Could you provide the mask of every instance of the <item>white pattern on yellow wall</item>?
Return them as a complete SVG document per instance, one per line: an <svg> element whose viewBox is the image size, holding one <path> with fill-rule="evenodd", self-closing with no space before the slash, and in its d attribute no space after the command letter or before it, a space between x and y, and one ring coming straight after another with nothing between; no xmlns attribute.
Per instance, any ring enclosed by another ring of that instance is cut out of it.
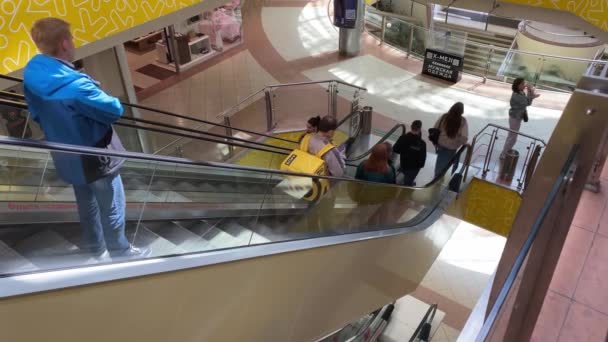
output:
<svg viewBox="0 0 608 342"><path fill-rule="evenodd" d="M56 17L61 18L71 23L76 45L80 46L112 35L132 27L192 5L201 0L1 0L0 7L0 73L6 73L22 68L32 56L36 54L37 50L30 37L29 32L32 25L36 20L47 17Z"/></svg>

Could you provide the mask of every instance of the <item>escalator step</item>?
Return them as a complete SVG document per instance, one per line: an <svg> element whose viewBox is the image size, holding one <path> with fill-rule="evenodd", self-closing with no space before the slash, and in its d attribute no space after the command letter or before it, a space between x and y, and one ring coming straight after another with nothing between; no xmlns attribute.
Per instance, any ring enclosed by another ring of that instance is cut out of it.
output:
<svg viewBox="0 0 608 342"><path fill-rule="evenodd" d="M220 229L213 227L206 234L201 237L209 242L213 247L218 249L223 248L228 248L246 245L246 242L240 240L234 237Z"/></svg>
<svg viewBox="0 0 608 342"><path fill-rule="evenodd" d="M148 229L144 223L140 223L138 228L136 224L128 225L126 230L127 236L133 245L138 246L144 246L151 249L151 257L165 256L185 253L186 251L176 245L168 240L160 236Z"/></svg>
<svg viewBox="0 0 608 342"><path fill-rule="evenodd" d="M206 220L197 220L193 221L179 222L180 226L181 226L187 229L193 233L199 236L203 236L213 228L215 224L214 222L210 222Z"/></svg>
<svg viewBox="0 0 608 342"><path fill-rule="evenodd" d="M37 266L43 268L61 268L73 266L80 266L97 262L91 256L81 253L79 248L70 242L58 233L49 229L32 234L15 245L15 250L25 257L32 263Z"/></svg>
<svg viewBox="0 0 608 342"><path fill-rule="evenodd" d="M7 244L0 240L0 273L4 274L9 273L16 273L33 271L37 269L32 263L17 252L9 247Z"/></svg>
<svg viewBox="0 0 608 342"><path fill-rule="evenodd" d="M155 233L170 241L172 243L186 252L198 252L213 249L209 242L187 229L183 227L177 222L171 222L168 221L164 222L147 222L146 227Z"/></svg>

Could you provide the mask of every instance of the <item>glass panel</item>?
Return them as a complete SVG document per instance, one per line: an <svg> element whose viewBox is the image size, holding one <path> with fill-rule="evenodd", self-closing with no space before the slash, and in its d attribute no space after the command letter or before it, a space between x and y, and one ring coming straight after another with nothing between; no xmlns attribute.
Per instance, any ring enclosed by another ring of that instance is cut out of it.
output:
<svg viewBox="0 0 608 342"><path fill-rule="evenodd" d="M348 116L354 109L362 107L364 101L363 97L365 92L344 84L337 84L337 114L336 116L338 120L341 120ZM356 75L343 75L341 78L350 83L357 84L359 83Z"/></svg>
<svg viewBox="0 0 608 342"><path fill-rule="evenodd" d="M471 74L478 76L483 77L486 69L488 60L494 53L489 46L481 44L475 44L472 42L468 42L468 48L465 54L464 59L463 71L466 73ZM493 64L490 64L490 68L488 68L488 77L496 74L497 69L492 69Z"/></svg>
<svg viewBox="0 0 608 342"><path fill-rule="evenodd" d="M369 6L366 6L365 16L366 26L367 31L375 36L379 37L381 36L382 20L382 16L378 14L372 12L368 10Z"/></svg>
<svg viewBox="0 0 608 342"><path fill-rule="evenodd" d="M384 37L385 41L394 46L406 52L409 44L410 32L412 25L404 21L397 19L388 17L386 21L385 35Z"/></svg>
<svg viewBox="0 0 608 342"><path fill-rule="evenodd" d="M464 56L466 41L467 34L465 32L453 31L442 29L435 29L434 31L430 31L427 35L426 48L442 51L450 54L460 56Z"/></svg>
<svg viewBox="0 0 608 342"><path fill-rule="evenodd" d="M291 86L285 86L273 88L273 117L277 124L278 129L285 128L304 127L307 119L317 115L322 116L329 115L331 112L328 87L330 83L323 83L321 84L314 84Z"/></svg>
<svg viewBox="0 0 608 342"><path fill-rule="evenodd" d="M303 238L341 234L416 224L432 212L445 190L444 181L423 189L411 189L372 183L360 183L346 180L333 183L328 194L317 203L302 199L302 190L307 191L306 186L325 181L312 178L189 164L184 158L181 162L127 158L120 170L126 201L126 218L125 235L130 243L151 251L149 257L159 257ZM114 251L110 256L95 254L90 250L95 244L82 238L82 231L72 186L63 181L66 169L57 169L54 160L64 160L59 166L65 167L66 160L71 161L69 173L76 172L81 161L95 161L95 156L64 152L54 152L52 156L46 149L0 145L0 153L7 162L2 168L1 206L5 213L0 218L0 242L2 246L0 257L0 273L9 274L128 260ZM118 184L107 181L112 177L105 177L79 191L85 198L94 186L99 194L107 193L103 189ZM95 227L94 219L85 220L84 227ZM107 222L102 214L100 222Z"/></svg>
<svg viewBox="0 0 608 342"><path fill-rule="evenodd" d="M550 57L544 57L543 63L539 75L536 87L548 89L566 91L573 91L582 75L583 75L589 66L589 63L585 61L571 60L562 58Z"/></svg>
<svg viewBox="0 0 608 342"><path fill-rule="evenodd" d="M499 76L505 77L505 81L508 82L514 78L521 77L534 84L542 61L541 57L534 55L527 54L517 51L512 51L510 57L508 54L507 58L499 70Z"/></svg>
<svg viewBox="0 0 608 342"><path fill-rule="evenodd" d="M414 29L413 40L411 54L413 56L423 59L425 51L428 34L428 30L424 28L415 26Z"/></svg>

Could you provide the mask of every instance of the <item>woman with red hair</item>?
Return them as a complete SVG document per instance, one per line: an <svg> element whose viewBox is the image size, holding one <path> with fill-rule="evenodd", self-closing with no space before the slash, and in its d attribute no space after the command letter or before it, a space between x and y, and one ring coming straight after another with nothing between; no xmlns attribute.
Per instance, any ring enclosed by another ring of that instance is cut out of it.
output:
<svg viewBox="0 0 608 342"><path fill-rule="evenodd" d="M384 183L395 184L395 173L393 168L389 164L389 155L388 150L385 144L378 144L373 147L370 157L358 166L356 174L356 179Z"/></svg>

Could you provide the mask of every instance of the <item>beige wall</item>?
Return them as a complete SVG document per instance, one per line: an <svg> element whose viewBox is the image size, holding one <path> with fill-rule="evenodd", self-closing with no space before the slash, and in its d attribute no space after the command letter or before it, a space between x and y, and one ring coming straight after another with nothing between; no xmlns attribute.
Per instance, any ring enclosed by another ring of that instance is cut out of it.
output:
<svg viewBox="0 0 608 342"><path fill-rule="evenodd" d="M19 342L48 341L76 342L139 341L153 342L252 341L268 342L275 341L309 342L317 339L357 318L414 290L426 273L456 226L457 220L444 216L429 228L418 232L294 252L132 279L67 289L0 300L0 329L3 341Z"/></svg>
<svg viewBox="0 0 608 342"><path fill-rule="evenodd" d="M589 59L593 59L600 46L586 47L570 47L558 46L538 41L525 34L520 33L516 37L517 45L519 51L532 52L542 54L568 57ZM546 71L553 66L558 66L566 78L576 82L584 72L587 67L586 63L558 59L556 58L547 58L543 66L543 70ZM530 72L534 72L538 64L539 56L524 55L522 54L517 57L516 63L527 66Z"/></svg>

